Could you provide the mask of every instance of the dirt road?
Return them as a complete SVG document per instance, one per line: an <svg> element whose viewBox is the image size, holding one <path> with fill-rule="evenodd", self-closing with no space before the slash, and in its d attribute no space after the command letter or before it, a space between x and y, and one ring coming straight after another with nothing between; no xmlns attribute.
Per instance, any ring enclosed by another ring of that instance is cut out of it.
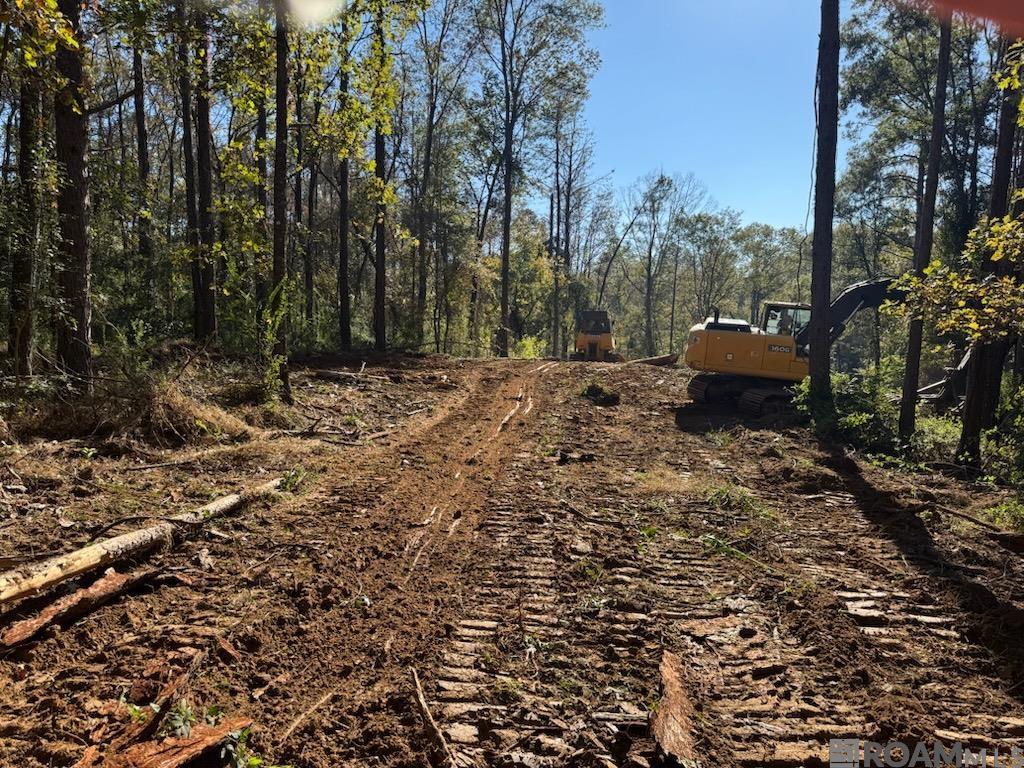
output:
<svg viewBox="0 0 1024 768"><path fill-rule="evenodd" d="M0 766L73 765L90 745L106 746L169 681L187 676L179 693L200 720L210 709L253 718L252 749L270 762L300 766L426 766L439 757L415 702L412 669L422 678L428 705L460 766L644 766L656 760L648 716L659 707L659 664L665 650L681 657L697 759L706 765L826 765L829 738L924 739L1024 748L1024 649L1021 644L1022 564L934 506L970 509L986 503L981 490L935 476L909 482L812 442L801 428L745 423L686 404L684 372L638 367L530 362L463 364L433 362L421 378L430 403L420 412L396 401L393 432L369 448L317 444L301 456L318 474L294 497L249 511L162 558L162 579L33 643L0 654ZM247 472L292 466L287 443L251 451ZM594 381L621 397L616 407L599 407L579 394ZM7 532L14 546L40 534L27 518Z"/></svg>

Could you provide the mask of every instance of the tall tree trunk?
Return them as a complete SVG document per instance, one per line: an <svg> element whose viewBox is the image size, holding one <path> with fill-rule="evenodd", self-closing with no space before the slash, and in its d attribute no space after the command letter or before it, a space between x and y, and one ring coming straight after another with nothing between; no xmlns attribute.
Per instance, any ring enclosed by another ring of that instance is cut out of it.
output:
<svg viewBox="0 0 1024 768"><path fill-rule="evenodd" d="M387 349L386 320L386 258L387 208L384 196L387 182L386 149L384 127L378 120L375 126L375 171L378 199L376 205L375 240L375 284L373 311L373 326L375 341L375 347L379 352ZM381 59L379 63L381 72L385 69L386 45L383 11L378 11L374 25L374 33Z"/></svg>
<svg viewBox="0 0 1024 768"><path fill-rule="evenodd" d="M57 318L56 351L58 361L63 368L77 377L81 389L91 388L91 254L89 236L88 115L85 99L86 82L83 57L85 45L81 33L81 3L77 0L58 0L58 6L80 45L74 50L60 46L56 55L56 70L64 82L54 101L56 159L63 178L57 200L58 227L60 238L57 256L59 297L64 304Z"/></svg>
<svg viewBox="0 0 1024 768"><path fill-rule="evenodd" d="M272 308L271 315L277 322L275 353L279 367L283 400L289 404L292 400L288 363L288 321L286 289L287 272L288 144L288 117L289 83L288 64L289 50L286 0L275 0L275 110L275 144L273 194L274 212L273 231Z"/></svg>
<svg viewBox="0 0 1024 768"><path fill-rule="evenodd" d="M338 284L339 338L341 350L351 350L352 343L351 322L351 290L349 273L350 265L350 162L348 152L339 162L338 173L339 201L339 239ZM342 31L342 39L345 49L340 78L340 111L344 112L348 107L350 83L348 43L348 26L343 22Z"/></svg>
<svg viewBox="0 0 1024 768"><path fill-rule="evenodd" d="M962 418L962 429L957 455L970 466L979 467L981 460L981 436L983 429L993 421L998 402L1002 371L1007 349L1006 342L975 343L972 348L968 372L967 389ZM993 169L989 219L994 220L1004 217L1009 209L1009 190L1012 173L1013 153L1021 91L1005 90L1002 97ZM1008 47L1008 40L1004 38L1001 48L1000 66L1003 62ZM993 270L997 265L988 261L982 268Z"/></svg>
<svg viewBox="0 0 1024 768"><path fill-rule="evenodd" d="M671 300L670 323L670 333L669 354L673 353L675 349L677 314L678 279L679 267L679 248L675 247L673 257L673 276Z"/></svg>
<svg viewBox="0 0 1024 768"><path fill-rule="evenodd" d="M416 306L414 334L417 346L422 345L423 339L423 327L425 318L429 269L427 242L428 236L428 200L433 168L434 141L437 106L435 95L431 92L429 96L429 102L426 119L422 174L416 207L417 227L417 262L418 282L416 296Z"/></svg>
<svg viewBox="0 0 1024 768"><path fill-rule="evenodd" d="M653 257L653 251L648 254L645 276L644 307L644 327L645 351L648 358L656 355L654 329L654 297L655 281Z"/></svg>
<svg viewBox="0 0 1024 768"><path fill-rule="evenodd" d="M316 253L315 249L316 239L314 230L318 189L319 160L314 150L307 156L307 164L310 170L310 176L307 197L308 201L306 219L307 224L304 251L304 279L305 301L305 317L311 331L315 331L315 281ZM318 124L322 103L321 98L317 94L314 98L314 106L312 120L313 127Z"/></svg>
<svg viewBox="0 0 1024 768"><path fill-rule="evenodd" d="M386 181L386 153L385 138L382 128L379 124L375 131L375 172L378 184L377 194L380 196L376 205L375 242L375 256L374 261L375 273L373 313L373 324L375 347L378 351L384 351L387 347L386 324L386 226L387 208L383 198Z"/></svg>
<svg viewBox="0 0 1024 768"><path fill-rule="evenodd" d="M338 171L339 201L339 251L338 274L339 330L340 346L342 350L350 350L352 345L351 320L351 290L349 273L350 265L350 160L346 157L340 161Z"/></svg>
<svg viewBox="0 0 1024 768"><path fill-rule="evenodd" d="M307 230L303 256L304 266L305 319L312 331L315 320L315 248L314 221L318 183L318 174L317 163L315 159L310 164L310 178L308 187L307 224Z"/></svg>
<svg viewBox="0 0 1024 768"><path fill-rule="evenodd" d="M254 150L257 176L255 194L262 226L262 235L259 252L254 264L253 275L253 286L256 299L257 323L257 335L261 357L265 357L268 331L266 315L270 290L264 255L266 247L272 240L269 224L270 216L268 193L268 117L266 100L263 95L257 95L255 142ZM267 0L259 0L259 18L261 39L263 35L268 14Z"/></svg>
<svg viewBox="0 0 1024 768"><path fill-rule="evenodd" d="M514 129L515 119L509 114L504 129L504 141L502 158L504 182L504 193L502 222L500 292L500 326L498 330L497 347L498 356L506 358L509 356L509 319L511 231L514 191Z"/></svg>
<svg viewBox="0 0 1024 768"><path fill-rule="evenodd" d="M829 317L831 298L833 223L835 199L839 98L840 20L839 0L821 0L821 29L818 58L818 116L814 224L812 244L812 315L809 340L810 392L812 411L820 429L830 430L834 421L834 406L830 375L830 358L831 346Z"/></svg>
<svg viewBox="0 0 1024 768"><path fill-rule="evenodd" d="M177 17L179 27L178 60L180 68L179 79L182 119L182 146L184 170L186 222L186 241L190 254L190 270L192 289L192 317L193 339L202 340L200 313L202 300L201 277L201 257L199 249L199 238L198 209L196 199L196 178L193 119L192 112L193 107L189 29L186 0L178 0Z"/></svg>
<svg viewBox="0 0 1024 768"><path fill-rule="evenodd" d="M198 216L200 247L199 280L199 340L205 341L215 336L217 332L216 303L216 271L215 256L216 234L213 206L212 133L210 118L212 78L212 68L210 18L205 12L199 11L199 31L198 70L200 74L199 86L196 92L196 129L198 184Z"/></svg>
<svg viewBox="0 0 1024 768"><path fill-rule="evenodd" d="M149 150L149 140L145 109L145 72L142 50L137 45L133 50L133 101L137 148L139 194L138 226L138 251L144 274L145 291L148 298L155 303L156 296L156 281L152 231L152 212L150 208L150 180L151 168Z"/></svg>
<svg viewBox="0 0 1024 768"><path fill-rule="evenodd" d="M550 196L549 213L549 229L548 254L553 270L553 297L552 301L551 352L554 356L560 355L560 331L562 310L561 305L561 296L559 258L557 251L555 221L555 211L556 203L555 196L552 192Z"/></svg>
<svg viewBox="0 0 1024 768"><path fill-rule="evenodd" d="M572 300L571 284L572 268L572 244L571 221L573 189L573 154L575 142L570 143L568 151L564 200L564 214L561 218L564 232L564 276L566 281L567 297L566 305L571 304ZM568 343L568 330L563 335L563 345ZM564 320L564 316L559 316L560 323Z"/></svg>
<svg viewBox="0 0 1024 768"><path fill-rule="evenodd" d="M20 205L17 230L18 236L11 257L10 313L9 322L9 348L13 361L13 371L16 376L31 376L33 362L36 280L40 229L38 158L41 108L41 94L38 78L31 73L23 73L19 98L18 177Z"/></svg>
<svg viewBox="0 0 1024 768"><path fill-rule="evenodd" d="M914 269L918 276L922 276L931 259L934 236L934 220L943 142L945 134L945 108L951 53L951 19L946 17L941 21L936 81L924 196L917 224L916 247L914 258ZM908 347L899 422L899 432L902 441L906 444L915 432L923 336L923 318L913 318L910 323Z"/></svg>

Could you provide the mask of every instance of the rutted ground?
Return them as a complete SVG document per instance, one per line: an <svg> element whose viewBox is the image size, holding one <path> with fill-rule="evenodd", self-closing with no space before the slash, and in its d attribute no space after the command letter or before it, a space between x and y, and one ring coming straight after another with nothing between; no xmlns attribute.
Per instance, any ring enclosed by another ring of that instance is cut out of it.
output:
<svg viewBox="0 0 1024 768"><path fill-rule="evenodd" d="M985 492L941 477L903 480L809 441L805 431L776 424L742 424L728 414L684 406L686 373L638 366L529 363L452 364L423 362L424 405L414 387L401 392L416 408L394 404L396 431L371 447L336 447L305 437L301 456L320 473L305 492L232 519L164 559L162 580L0 659L0 766L72 765L91 744L108 744L131 715L119 698L144 706L164 684L189 672L180 694L200 712L211 706L254 719L253 749L275 762L300 766L427 765L439 758L415 704L411 668L417 669L434 715L459 765L642 766L656 759L648 722L659 701L659 662L667 649L683 660L698 756L706 765L799 765L826 762L828 738L922 737L1024 748L1024 649L1020 645L1021 563L936 509L984 507ZM578 393L595 380L622 397L617 407L598 407ZM297 453L261 453L264 470L292 467ZM14 542L27 541L29 527L12 529ZM330 399L316 401L331 416Z"/></svg>

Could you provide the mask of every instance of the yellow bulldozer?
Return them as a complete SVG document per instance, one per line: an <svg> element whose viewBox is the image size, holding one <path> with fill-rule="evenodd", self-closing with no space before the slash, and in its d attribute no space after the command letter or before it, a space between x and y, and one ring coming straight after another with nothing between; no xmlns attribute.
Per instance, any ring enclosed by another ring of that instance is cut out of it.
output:
<svg viewBox="0 0 1024 768"><path fill-rule="evenodd" d="M760 327L742 320L725 318L714 308L712 317L690 329L685 357L686 364L698 373L690 382L688 391L692 401L707 403L737 399L740 411L753 415L775 412L791 401L793 396L792 385L800 382L809 375L808 354L811 309L810 305L784 302L770 302L765 306ZM841 335L852 318L863 309L880 307L885 301L901 302L906 294L894 287L891 278L856 283L843 290L832 303L829 312L830 337L833 342ZM965 376L967 357L951 372L948 378L921 390L923 399L947 399L962 387Z"/></svg>
<svg viewBox="0 0 1024 768"><path fill-rule="evenodd" d="M583 361L616 363L623 362L623 357L617 352L612 329L612 323L607 311L599 310L591 310L581 312L578 319L574 350L568 358L573 361Z"/></svg>

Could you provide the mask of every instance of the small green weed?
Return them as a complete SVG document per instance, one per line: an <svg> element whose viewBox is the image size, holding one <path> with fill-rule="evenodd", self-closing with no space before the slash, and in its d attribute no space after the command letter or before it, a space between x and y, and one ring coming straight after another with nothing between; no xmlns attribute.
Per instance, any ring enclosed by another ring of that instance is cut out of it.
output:
<svg viewBox="0 0 1024 768"><path fill-rule="evenodd" d="M167 735L184 739L191 735L192 727L196 724L197 720L193 707L186 699L178 700L168 713L161 730Z"/></svg>
<svg viewBox="0 0 1024 768"><path fill-rule="evenodd" d="M300 487L307 477L307 471L300 467L288 471L283 476L281 484L281 489L287 492L295 492Z"/></svg>
<svg viewBox="0 0 1024 768"><path fill-rule="evenodd" d="M764 505L752 492L745 488L731 484L711 486L705 490L705 500L714 508L720 511L738 512L753 517L764 519L774 519L775 513Z"/></svg>
<svg viewBox="0 0 1024 768"><path fill-rule="evenodd" d="M220 757L228 768L294 768L289 765L271 765L251 750L248 745L251 735L251 730L248 728L231 733L222 748Z"/></svg>
<svg viewBox="0 0 1024 768"><path fill-rule="evenodd" d="M511 705L516 703L521 700L522 696L521 690L522 686L520 682L512 678L501 677L496 680L492 687L492 692L496 700L500 703L507 705Z"/></svg>

